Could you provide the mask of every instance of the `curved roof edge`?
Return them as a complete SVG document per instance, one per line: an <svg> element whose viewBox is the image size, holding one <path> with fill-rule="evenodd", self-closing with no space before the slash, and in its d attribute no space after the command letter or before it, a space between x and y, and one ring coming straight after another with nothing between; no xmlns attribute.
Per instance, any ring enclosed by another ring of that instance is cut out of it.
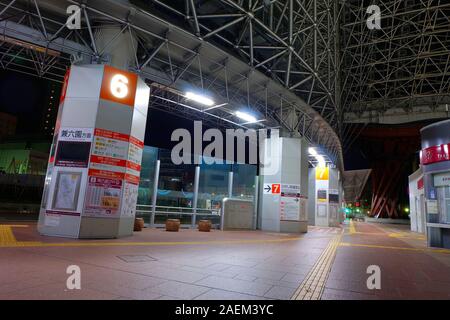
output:
<svg viewBox="0 0 450 320"><path fill-rule="evenodd" d="M325 119L301 98L284 86L255 69L211 43L140 8L135 7L125 0L120 1L106 0L90 0L84 7L95 15L103 16L120 23L126 24L136 30L170 43L170 44L196 54L203 56L209 60L218 63L226 59L228 68L247 75L250 85L266 86L274 96L282 97L298 110L305 114L311 119L316 133L312 138L310 142L319 146L326 152L328 157L333 160L336 166L342 171L344 170L342 148L341 142L337 134ZM79 1L69 0L65 3L53 0L40 0L39 5L59 16L66 17L66 7L69 2L79 6ZM252 92L256 96L262 93Z"/></svg>

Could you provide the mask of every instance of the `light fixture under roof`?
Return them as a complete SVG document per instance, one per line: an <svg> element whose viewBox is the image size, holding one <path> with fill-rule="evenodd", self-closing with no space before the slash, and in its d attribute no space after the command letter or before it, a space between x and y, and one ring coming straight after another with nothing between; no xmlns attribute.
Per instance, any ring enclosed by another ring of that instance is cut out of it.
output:
<svg viewBox="0 0 450 320"><path fill-rule="evenodd" d="M323 156L319 155L315 156L318 163L318 167L326 167L326 162Z"/></svg>
<svg viewBox="0 0 450 320"><path fill-rule="evenodd" d="M319 155L315 149L316 148L309 147L308 150L309 154L315 158L317 162L317 167L326 167L326 163L325 158L321 155Z"/></svg>
<svg viewBox="0 0 450 320"><path fill-rule="evenodd" d="M236 111L235 115L239 118L247 122L248 123L252 123L257 122L257 119L253 116L245 112L240 111Z"/></svg>
<svg viewBox="0 0 450 320"><path fill-rule="evenodd" d="M187 91L184 96L188 99L204 105L208 106L212 106L216 103L211 99L203 95L197 94L193 92Z"/></svg>
<svg viewBox="0 0 450 320"><path fill-rule="evenodd" d="M313 156L316 156L317 154L317 152L314 148L310 147L309 149L308 147L309 154Z"/></svg>

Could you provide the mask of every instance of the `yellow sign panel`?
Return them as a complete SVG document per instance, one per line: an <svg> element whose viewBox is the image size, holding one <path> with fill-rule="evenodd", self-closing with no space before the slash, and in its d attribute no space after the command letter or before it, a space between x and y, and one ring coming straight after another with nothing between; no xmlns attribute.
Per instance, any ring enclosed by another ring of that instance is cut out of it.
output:
<svg viewBox="0 0 450 320"><path fill-rule="evenodd" d="M327 167L316 167L316 180L329 180L329 168Z"/></svg>

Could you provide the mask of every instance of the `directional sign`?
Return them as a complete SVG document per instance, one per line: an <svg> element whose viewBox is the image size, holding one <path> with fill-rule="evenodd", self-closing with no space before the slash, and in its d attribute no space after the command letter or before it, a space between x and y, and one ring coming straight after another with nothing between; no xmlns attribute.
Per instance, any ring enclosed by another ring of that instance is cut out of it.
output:
<svg viewBox="0 0 450 320"><path fill-rule="evenodd" d="M281 192L281 185L279 184L272 184L272 194L280 194Z"/></svg>
<svg viewBox="0 0 450 320"><path fill-rule="evenodd" d="M279 184L264 184L263 191L264 189L264 194L280 194L281 190L281 185Z"/></svg>

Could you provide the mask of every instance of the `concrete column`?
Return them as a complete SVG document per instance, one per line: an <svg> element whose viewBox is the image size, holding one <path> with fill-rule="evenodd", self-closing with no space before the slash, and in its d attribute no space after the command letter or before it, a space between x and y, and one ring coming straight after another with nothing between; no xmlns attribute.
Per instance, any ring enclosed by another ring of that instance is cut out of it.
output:
<svg viewBox="0 0 450 320"><path fill-rule="evenodd" d="M308 145L305 139L280 137L272 134L271 137L265 140L263 145L261 173L261 185L259 186L262 195L261 206L261 226L262 230L278 232L296 232L298 233L307 232L307 206L308 184Z"/></svg>
<svg viewBox="0 0 450 320"><path fill-rule="evenodd" d="M309 205L310 209L309 220L309 224L312 225L328 227L338 227L341 221L340 212L342 192L341 182L339 178L339 172L337 168L323 167L310 168L309 179Z"/></svg>
<svg viewBox="0 0 450 320"><path fill-rule="evenodd" d="M79 238L113 238L131 235L133 231L137 200L150 88L135 74L105 65L86 65L84 66L72 66L65 78L55 129L53 151L49 159L46 179L50 182L44 196L38 224L38 231L46 235Z"/></svg>
<svg viewBox="0 0 450 320"><path fill-rule="evenodd" d="M128 28L124 28L120 26L110 26L106 25L97 29L94 36L97 50L99 54L107 64L120 69L128 70L134 59L137 46L137 41Z"/></svg>

